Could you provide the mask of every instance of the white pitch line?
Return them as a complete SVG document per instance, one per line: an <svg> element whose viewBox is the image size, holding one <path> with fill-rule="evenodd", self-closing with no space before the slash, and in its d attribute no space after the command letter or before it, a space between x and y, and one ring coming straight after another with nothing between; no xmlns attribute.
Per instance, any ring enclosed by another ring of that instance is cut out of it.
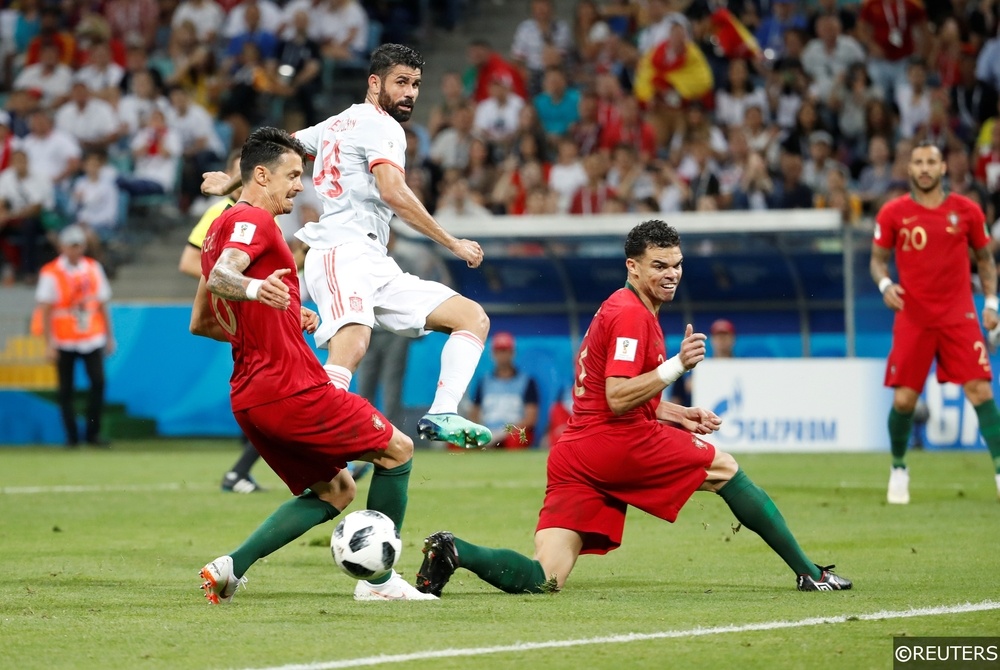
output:
<svg viewBox="0 0 1000 670"><path fill-rule="evenodd" d="M176 483L163 483L159 484L81 485L27 486L20 486L0 487L0 495L29 494L76 493L133 492L160 491L184 491L214 488L207 485Z"/></svg>
<svg viewBox="0 0 1000 670"><path fill-rule="evenodd" d="M444 658L467 657L602 644L613 644L652 640L707 636L712 635L797 628L827 624L835 624L858 620L873 621L996 610L1000 608L1000 602L985 601L978 603L968 603L960 605L920 608L898 611L881 611L877 613L809 618L796 621L775 621L752 624L734 625L648 633L638 633L590 638L521 643L502 646L432 650L394 655L385 655L303 664L293 664L263 668L258 670L330 670Z"/></svg>

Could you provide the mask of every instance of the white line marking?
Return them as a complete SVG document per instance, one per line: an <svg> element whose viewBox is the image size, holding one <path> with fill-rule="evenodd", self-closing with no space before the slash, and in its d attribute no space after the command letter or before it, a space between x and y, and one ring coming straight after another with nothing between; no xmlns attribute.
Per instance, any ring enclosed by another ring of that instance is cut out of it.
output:
<svg viewBox="0 0 1000 670"><path fill-rule="evenodd" d="M268 667L259 670L329 670L444 658L466 657L556 648L562 648L600 644L610 644L757 631L765 631L842 623L855 620L872 621L995 610L1000 609L1000 602L984 601L979 603L968 603L961 605L920 608L898 611L882 611L870 614L846 615L802 619L797 621L776 621L753 624L733 625L651 633L637 633L601 637L516 644L501 646L455 649L432 650L394 655L386 655L303 664L296 664Z"/></svg>
<svg viewBox="0 0 1000 670"><path fill-rule="evenodd" d="M78 493L130 492L163 491L178 491L201 490L215 488L207 485L179 483L164 483L162 484L78 485L34 486L20 486L0 487L0 495L27 494Z"/></svg>

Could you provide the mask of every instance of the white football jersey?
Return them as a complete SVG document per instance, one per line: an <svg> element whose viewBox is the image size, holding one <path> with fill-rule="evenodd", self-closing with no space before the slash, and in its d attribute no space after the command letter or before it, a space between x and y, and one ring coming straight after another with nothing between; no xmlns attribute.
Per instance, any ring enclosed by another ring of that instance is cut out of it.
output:
<svg viewBox="0 0 1000 670"><path fill-rule="evenodd" d="M299 131L293 134L315 158L313 170L313 182L322 210L320 221L307 223L295 236L312 248L328 249L347 242L365 240L374 241L385 248L389 234L389 222L393 215L391 208L382 200L371 168L381 163L390 163L402 171L405 167L406 139L401 125L380 108L368 103L354 105L313 127Z"/></svg>

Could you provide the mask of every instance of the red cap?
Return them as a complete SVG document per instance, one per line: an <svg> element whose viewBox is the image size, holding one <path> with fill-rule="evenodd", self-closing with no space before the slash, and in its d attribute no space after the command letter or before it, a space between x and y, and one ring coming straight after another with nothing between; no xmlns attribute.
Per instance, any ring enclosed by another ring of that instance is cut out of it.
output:
<svg viewBox="0 0 1000 670"><path fill-rule="evenodd" d="M726 319L718 319L711 324L710 331L711 335L727 333L735 335L736 331L732 322Z"/></svg>
<svg viewBox="0 0 1000 670"><path fill-rule="evenodd" d="M514 349L515 340L512 334L508 332L497 332L492 339L492 350L510 350Z"/></svg>

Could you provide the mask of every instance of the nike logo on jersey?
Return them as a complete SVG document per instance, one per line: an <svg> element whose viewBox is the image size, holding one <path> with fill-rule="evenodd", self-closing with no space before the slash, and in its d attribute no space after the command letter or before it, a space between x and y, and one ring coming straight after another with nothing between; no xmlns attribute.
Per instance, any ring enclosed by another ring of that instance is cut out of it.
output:
<svg viewBox="0 0 1000 670"><path fill-rule="evenodd" d="M904 217L902 220L903 225L907 225L912 222L916 220L919 216L913 216L909 217Z"/></svg>

